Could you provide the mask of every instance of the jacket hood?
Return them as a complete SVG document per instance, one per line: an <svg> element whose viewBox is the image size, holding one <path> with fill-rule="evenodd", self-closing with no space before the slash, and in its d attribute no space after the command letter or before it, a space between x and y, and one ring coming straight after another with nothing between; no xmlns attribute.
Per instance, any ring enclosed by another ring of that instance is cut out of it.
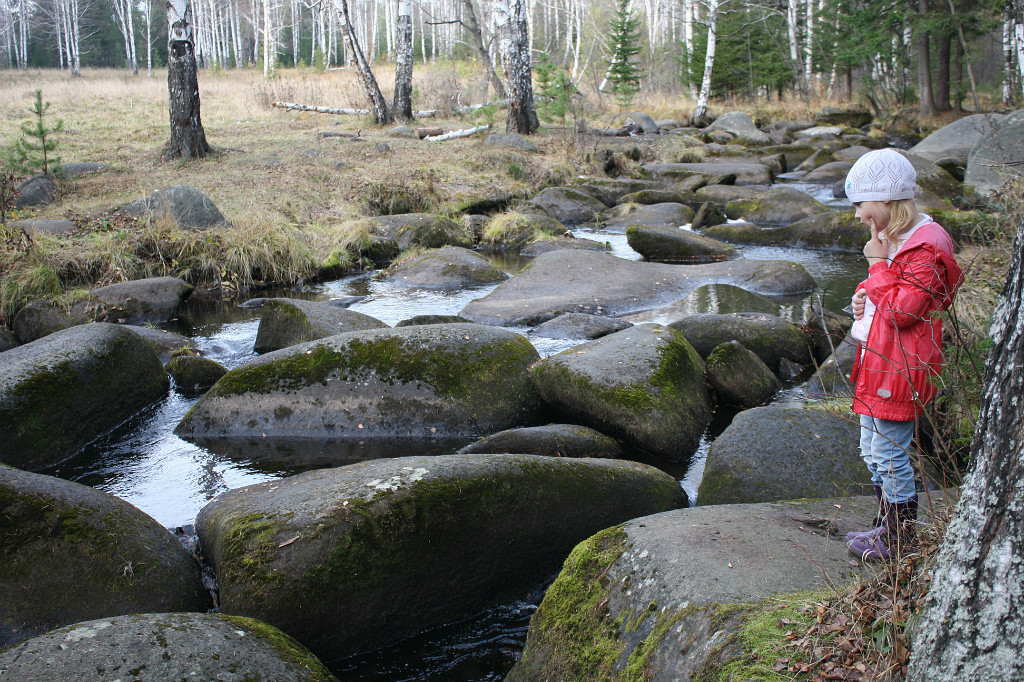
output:
<svg viewBox="0 0 1024 682"><path fill-rule="evenodd" d="M934 221L917 228L900 250L899 254L915 249L924 249L933 251L946 269L946 289L940 297L943 309L947 309L951 303L964 278L963 273L954 256L954 244L947 231Z"/></svg>

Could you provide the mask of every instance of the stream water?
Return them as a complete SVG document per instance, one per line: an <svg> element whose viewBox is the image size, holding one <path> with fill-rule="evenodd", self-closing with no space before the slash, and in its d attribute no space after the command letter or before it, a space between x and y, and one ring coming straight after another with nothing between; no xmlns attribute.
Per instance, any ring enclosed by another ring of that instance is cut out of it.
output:
<svg viewBox="0 0 1024 682"><path fill-rule="evenodd" d="M48 473L89 485L129 501L169 528L190 525L204 504L226 490L327 466L334 466L378 457L452 453L468 441L410 441L386 443L265 443L257 439L229 444L185 442L172 431L196 400L171 390L167 397ZM471 620L436 629L386 649L350 659L324 662L343 680L500 680L512 665L524 643L528 621L543 593L539 588L516 603L499 606ZM393 324L417 314L457 314L469 301L489 293L493 286L451 293L413 289L379 281L367 273L317 285L305 291L279 294L322 300L348 296L366 296L350 308ZM819 295L829 309L841 309L864 272L863 260L844 254L788 248L741 247L742 258L790 260L802 264L819 283L821 290L810 297L768 304L768 311L798 322L806 319ZM194 306L183 310L179 320L167 328L192 338L205 356L231 369L254 357L253 345L259 322L258 313L234 306L213 309ZM690 313L729 312L750 307L730 286L701 288L676 305ZM647 459L676 477L693 500L703 469L703 459L710 441L727 426L732 414L718 414L689 467ZM610 242L614 256L638 259L623 235L578 228L575 236ZM558 352L579 342L539 338L521 328L543 357ZM524 262L503 256L495 263L512 273ZM799 389L784 390L776 401L800 401ZM633 321L658 321L657 314L631 315Z"/></svg>

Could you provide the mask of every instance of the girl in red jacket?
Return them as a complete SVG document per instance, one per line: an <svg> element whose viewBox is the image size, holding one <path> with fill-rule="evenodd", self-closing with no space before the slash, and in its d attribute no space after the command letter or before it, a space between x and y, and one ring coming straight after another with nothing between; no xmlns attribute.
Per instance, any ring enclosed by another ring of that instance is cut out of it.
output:
<svg viewBox="0 0 1024 682"><path fill-rule="evenodd" d="M953 255L953 244L947 232L929 216L918 212L915 204L916 172L908 160L893 149L883 149L866 153L852 167L845 182L846 192L861 223L870 229L871 237L863 249L869 264L868 278L858 286L853 298L855 322L851 333L860 344L851 377L854 387L853 411L861 416L861 454L871 474L880 503L878 528L848 535L848 549L863 560L889 560L899 541L912 539L917 512L917 497L910 451L917 418L936 393L936 381L941 369L942 327L935 313L948 308L963 277Z"/></svg>

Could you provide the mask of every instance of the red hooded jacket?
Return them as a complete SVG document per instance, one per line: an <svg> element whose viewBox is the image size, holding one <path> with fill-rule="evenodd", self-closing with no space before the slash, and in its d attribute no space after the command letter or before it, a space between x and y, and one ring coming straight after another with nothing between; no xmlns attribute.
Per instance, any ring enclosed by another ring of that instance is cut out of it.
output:
<svg viewBox="0 0 1024 682"><path fill-rule="evenodd" d="M869 277L856 288L865 289L868 297L876 306L864 352L858 351L851 376L854 387L853 412L895 421L912 421L935 396L937 391L936 378L942 369L942 325L935 313L949 308L964 276L954 257L952 240L939 224L932 222L918 228L888 265L884 260L869 267Z"/></svg>

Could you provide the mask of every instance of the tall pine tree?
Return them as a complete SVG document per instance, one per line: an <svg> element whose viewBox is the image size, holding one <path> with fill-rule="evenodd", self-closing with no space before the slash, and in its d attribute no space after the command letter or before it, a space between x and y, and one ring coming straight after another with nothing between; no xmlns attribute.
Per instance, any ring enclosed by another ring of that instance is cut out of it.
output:
<svg viewBox="0 0 1024 682"><path fill-rule="evenodd" d="M630 10L630 0L617 0L616 11L610 25L610 37L611 53L608 59L607 79L611 84L611 89L619 103L625 108L632 103L635 94L639 88L641 69L633 59L641 52L641 38L639 20L633 16Z"/></svg>

